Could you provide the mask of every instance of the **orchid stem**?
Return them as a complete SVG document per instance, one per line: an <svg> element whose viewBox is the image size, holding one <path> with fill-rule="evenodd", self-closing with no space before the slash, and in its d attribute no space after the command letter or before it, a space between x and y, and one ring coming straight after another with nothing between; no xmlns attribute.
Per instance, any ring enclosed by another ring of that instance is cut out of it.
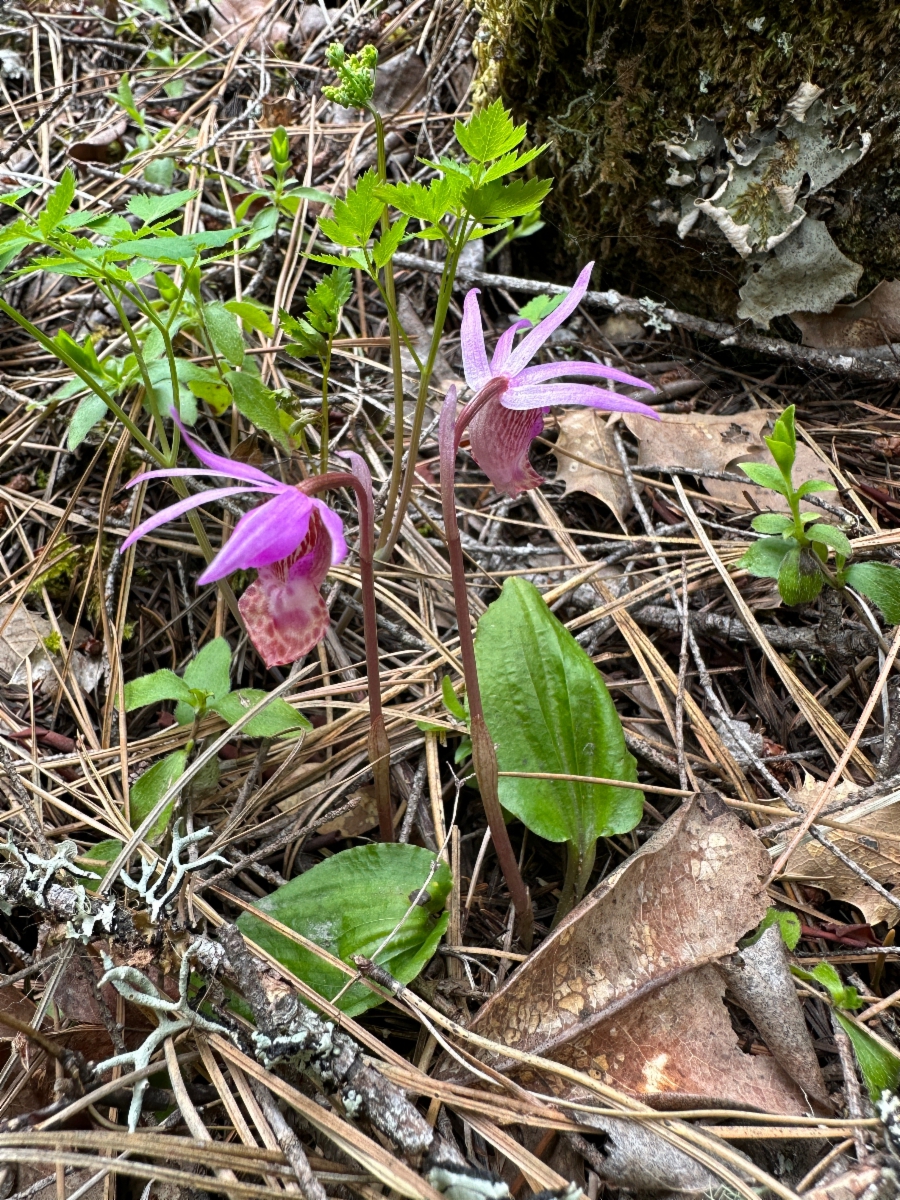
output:
<svg viewBox="0 0 900 1200"><path fill-rule="evenodd" d="M373 773L381 842L394 842L393 816L390 791L390 744L386 730L381 700L380 668L375 600L374 559L374 512L371 478L368 468L359 455L349 452L342 455L350 460L351 472L331 472L306 480L302 489L308 494L331 488L351 487L356 496L360 523L359 556L369 710L368 754Z"/></svg>
<svg viewBox="0 0 900 1200"><path fill-rule="evenodd" d="M498 791L498 768L495 749L484 718L470 619L464 562L457 518L454 489L456 450L468 419L465 410L459 423L456 418L456 390L452 387L443 404L440 421L440 488L461 654L469 709L473 764L496 853L517 914L519 935L523 943L530 949L533 927L533 913L529 893L522 877L503 817Z"/></svg>

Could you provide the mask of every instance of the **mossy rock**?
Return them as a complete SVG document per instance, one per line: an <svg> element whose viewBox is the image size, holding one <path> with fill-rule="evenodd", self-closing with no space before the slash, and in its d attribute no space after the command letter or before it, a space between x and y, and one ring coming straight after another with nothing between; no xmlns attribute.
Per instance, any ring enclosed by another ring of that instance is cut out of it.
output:
<svg viewBox="0 0 900 1200"><path fill-rule="evenodd" d="M846 159L838 173L813 191L807 174L795 197L800 213L822 223L842 256L858 266L860 296L883 278L900 277L900 165L895 166L900 110L900 3L875 0L823 0L803 6L789 0L519 0L483 0L483 19L476 45L481 59L483 91L502 95L538 141L550 143L545 162L557 180L544 214L561 235L556 250L560 263L598 257L603 285L663 300L697 314L734 317L740 307L739 288L761 267L776 273L774 232L763 228L772 217L782 237L791 196L782 176L810 137L808 120L818 121L822 157ZM766 142L760 162L747 165L742 196L729 184L729 219L750 224L755 235L741 258L723 225L705 214L680 236L679 227L695 200L716 197L742 148ZM680 172L680 145L696 142L704 130L713 130L718 143ZM823 92L810 109L802 86L812 81ZM854 273L845 265L832 284L832 293ZM815 311L826 311L835 301L826 291Z"/></svg>

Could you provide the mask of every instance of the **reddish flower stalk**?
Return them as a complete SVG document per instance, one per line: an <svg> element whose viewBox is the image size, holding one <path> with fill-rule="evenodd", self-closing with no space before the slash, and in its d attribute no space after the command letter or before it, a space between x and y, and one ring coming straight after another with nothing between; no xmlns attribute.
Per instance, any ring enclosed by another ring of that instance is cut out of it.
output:
<svg viewBox="0 0 900 1200"><path fill-rule="evenodd" d="M360 521L359 560L369 705L368 755L373 772L381 842L394 841L393 817L390 793L390 745L386 730L381 701L380 670L375 601L374 565L374 518L371 474L363 459L356 453L346 452L341 455L350 461L350 473L332 472L306 480L302 486L308 494L328 488L346 486L352 488L356 497Z"/></svg>
<svg viewBox="0 0 900 1200"><path fill-rule="evenodd" d="M517 915L518 932L523 944L530 948L533 928L533 913L529 893L522 877L503 817L498 792L498 769L495 748L484 719L468 604L465 570L458 525L454 491L455 459L461 438L472 412L500 394L507 386L505 379L488 382L479 397L456 419L456 390L452 386L445 399L441 412L439 438L440 450L440 481L445 533L447 539L454 599L470 718L473 764L496 853Z"/></svg>

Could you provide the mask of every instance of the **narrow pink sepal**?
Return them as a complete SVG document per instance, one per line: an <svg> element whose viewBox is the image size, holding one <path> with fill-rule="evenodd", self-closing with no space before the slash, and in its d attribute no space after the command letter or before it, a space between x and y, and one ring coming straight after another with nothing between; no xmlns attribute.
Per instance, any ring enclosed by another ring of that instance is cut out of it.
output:
<svg viewBox="0 0 900 1200"><path fill-rule="evenodd" d="M491 371L488 364L478 297L479 289L473 288L466 294L460 332L460 341L466 382L475 391L479 390L491 379Z"/></svg>
<svg viewBox="0 0 900 1200"><path fill-rule="evenodd" d="M524 368L547 339L576 309L587 289L594 263L590 262L580 273L575 284L562 303L527 334L510 355L505 368L506 374L515 375Z"/></svg>
<svg viewBox="0 0 900 1200"><path fill-rule="evenodd" d="M549 406L574 404L588 406L608 411L632 412L655 419L660 419L654 409L632 398L591 385L581 384L550 384L533 387L511 388L503 394L501 401L503 407L512 410L523 410L543 408Z"/></svg>

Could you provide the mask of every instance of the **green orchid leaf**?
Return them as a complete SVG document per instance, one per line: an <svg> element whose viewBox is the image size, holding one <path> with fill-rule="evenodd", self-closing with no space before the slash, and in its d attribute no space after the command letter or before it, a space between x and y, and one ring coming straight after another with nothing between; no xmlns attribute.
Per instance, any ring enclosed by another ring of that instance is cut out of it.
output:
<svg viewBox="0 0 900 1200"><path fill-rule="evenodd" d="M468 715L456 694L449 676L444 675L441 682L442 697L445 708L460 722L467 723L468 719Z"/></svg>
<svg viewBox="0 0 900 1200"><path fill-rule="evenodd" d="M823 480L810 480L803 483L797 488L796 493L797 497L801 499L807 495L826 491L835 491L837 490L834 484Z"/></svg>
<svg viewBox="0 0 900 1200"><path fill-rule="evenodd" d="M601 676L587 654L551 612L535 586L515 576L506 581L499 599L491 604L477 625L476 651L486 722L497 747L499 770L559 773L637 781L635 758L627 750L619 717ZM500 803L542 838L575 846L584 861L593 852L597 838L634 829L643 811L643 795L638 788L622 788L580 782L506 777L499 780Z"/></svg>
<svg viewBox="0 0 900 1200"><path fill-rule="evenodd" d="M87 891L95 892L106 875L110 866L115 860L123 848L124 843L117 839L107 839L96 844L76 859L77 863L85 869L95 873L96 879L79 879Z"/></svg>
<svg viewBox="0 0 900 1200"><path fill-rule="evenodd" d="M791 543L779 537L765 537L753 543L740 559L737 565L756 577L777 579L784 558L791 548Z"/></svg>
<svg viewBox="0 0 900 1200"><path fill-rule="evenodd" d="M852 564L844 575L844 582L875 603L890 626L900 624L900 568L886 564L874 562Z"/></svg>
<svg viewBox="0 0 900 1200"><path fill-rule="evenodd" d="M243 727L242 731L246 736L270 738L297 731L307 731L313 728L306 718L280 697L275 698ZM208 703L209 709L217 713L229 724L233 724L245 715L248 711L268 694L259 689L243 688L220 696Z"/></svg>
<svg viewBox="0 0 900 1200"><path fill-rule="evenodd" d="M781 563L777 578L779 593L786 604L795 605L810 602L818 596L824 582L817 557L810 550L793 547L789 547Z"/></svg>
<svg viewBox="0 0 900 1200"><path fill-rule="evenodd" d="M403 983L411 982L433 955L450 919L443 906L453 883L448 867L426 849L406 844L375 844L344 850L311 868L256 903L256 907L347 963L354 970L353 957L360 954L373 959ZM251 912L242 913L236 924L244 933L325 998L332 999L344 988L349 976L278 933ZM354 1017L382 1001L363 984L355 984L336 1001L340 1010ZM422 903L413 903L422 888L427 887Z"/></svg>
<svg viewBox="0 0 900 1200"><path fill-rule="evenodd" d="M136 829L175 782L183 775L187 760L187 751L175 751L143 773L131 786L129 799L131 825ZM175 802L174 798L164 809L145 836L147 843L152 846L157 845L166 834Z"/></svg>
<svg viewBox="0 0 900 1200"><path fill-rule="evenodd" d="M124 684L125 711L129 712L137 708L169 700L176 700L191 704L194 698L190 686L181 678L168 669L162 669Z"/></svg>
<svg viewBox="0 0 900 1200"><path fill-rule="evenodd" d="M881 1040L877 1039L861 1025L851 1020L841 1012L835 1012L836 1018L848 1037L853 1047L862 1076L873 1102L881 1099L883 1091L897 1092L900 1087L900 1057Z"/></svg>

